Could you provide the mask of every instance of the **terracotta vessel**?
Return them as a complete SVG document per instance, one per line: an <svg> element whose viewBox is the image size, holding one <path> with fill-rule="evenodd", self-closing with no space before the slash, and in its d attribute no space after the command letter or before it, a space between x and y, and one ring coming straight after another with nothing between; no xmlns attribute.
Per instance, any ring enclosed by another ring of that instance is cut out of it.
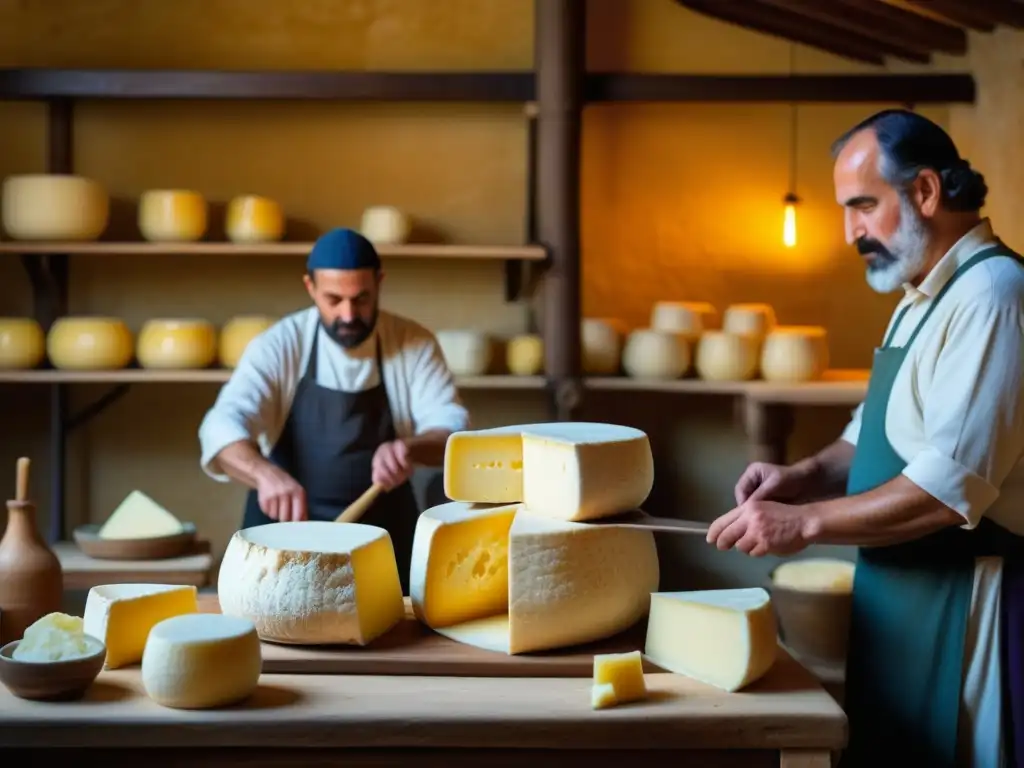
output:
<svg viewBox="0 0 1024 768"><path fill-rule="evenodd" d="M26 628L44 615L61 609L63 586L62 568L58 559L39 534L35 519L35 506L28 498L29 473L30 459L20 458L17 464L17 479L15 499L7 502L8 520L0 545L0 645L22 638Z"/></svg>

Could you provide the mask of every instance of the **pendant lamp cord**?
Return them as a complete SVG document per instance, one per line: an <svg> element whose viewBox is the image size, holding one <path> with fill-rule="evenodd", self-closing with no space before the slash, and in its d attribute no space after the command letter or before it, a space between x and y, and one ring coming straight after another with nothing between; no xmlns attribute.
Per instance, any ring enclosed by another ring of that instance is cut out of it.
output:
<svg viewBox="0 0 1024 768"><path fill-rule="evenodd" d="M790 144L790 171L789 188L787 199L796 197L798 138L798 102L792 102L791 107ZM789 55L789 73L791 77L795 75L796 45L791 43Z"/></svg>

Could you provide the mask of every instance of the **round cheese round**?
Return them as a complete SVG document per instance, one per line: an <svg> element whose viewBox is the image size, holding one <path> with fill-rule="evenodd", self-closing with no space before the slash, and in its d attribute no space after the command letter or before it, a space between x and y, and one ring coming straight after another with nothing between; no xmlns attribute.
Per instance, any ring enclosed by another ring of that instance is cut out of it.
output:
<svg viewBox="0 0 1024 768"><path fill-rule="evenodd" d="M723 316L722 330L732 333L752 335L762 338L776 326L776 318L774 310L771 305L760 303L747 303L745 304L734 304L727 307Z"/></svg>
<svg viewBox="0 0 1024 768"><path fill-rule="evenodd" d="M809 558L787 562L778 566L772 574L772 581L774 585L797 591L812 592L825 592L847 594L852 593L856 565L850 561L831 558Z"/></svg>
<svg viewBox="0 0 1024 768"><path fill-rule="evenodd" d="M543 339L537 334L524 334L516 336L509 340L506 349L506 363L510 372L515 375L530 376L540 374L544 368L544 348Z"/></svg>
<svg viewBox="0 0 1024 768"><path fill-rule="evenodd" d="M216 329L209 321L198 319L151 319L144 324L139 334L136 355L141 367L156 369L197 369L209 367L215 362L217 351Z"/></svg>
<svg viewBox="0 0 1024 768"><path fill-rule="evenodd" d="M274 317L259 315L236 316L227 322L221 330L219 337L218 359L221 365L227 368L235 368L240 360L249 343L260 334L274 325L277 321Z"/></svg>
<svg viewBox="0 0 1024 768"><path fill-rule="evenodd" d="M46 347L45 335L39 323L32 318L18 317L0 318L0 370L32 369L38 367L45 357Z"/></svg>
<svg viewBox="0 0 1024 768"><path fill-rule="evenodd" d="M360 229L362 234L372 242L378 245L393 244L401 244L407 240L411 230L411 225L408 217L397 208L390 206L374 206L366 209L362 216Z"/></svg>
<svg viewBox="0 0 1024 768"><path fill-rule="evenodd" d="M706 302L676 301L659 301L652 305L650 327L655 330L679 333L683 335L692 343L706 330L714 328L717 322L717 311L714 306Z"/></svg>
<svg viewBox="0 0 1024 768"><path fill-rule="evenodd" d="M283 237L285 226L285 219L281 206L275 201L266 197L255 195L244 195L231 198L226 210L225 231L231 241L237 243L258 243L278 241Z"/></svg>
<svg viewBox="0 0 1024 768"><path fill-rule="evenodd" d="M262 667L261 646L255 626L247 619L213 613L191 613L168 618L154 625L148 634L141 662L141 676L146 695L162 706L181 709L204 709L224 707L242 701L257 689Z"/></svg>
<svg viewBox="0 0 1024 768"><path fill-rule="evenodd" d="M134 357L134 341L132 333L121 319L109 317L67 316L58 319L51 327L47 336L47 354L51 363L58 369L79 370L121 369L129 365Z"/></svg>
<svg viewBox="0 0 1024 768"><path fill-rule="evenodd" d="M712 381L737 381L748 380L756 376L760 343L756 336L732 333L721 330L705 331L698 343L695 362L697 373L701 378Z"/></svg>
<svg viewBox="0 0 1024 768"><path fill-rule="evenodd" d="M94 180L74 175L43 174L9 175L4 181L2 189L2 216L4 228L10 237L19 240L95 241L106 229L109 218L109 197L104 187Z"/></svg>
<svg viewBox="0 0 1024 768"><path fill-rule="evenodd" d="M473 330L440 330L435 334L449 368L454 376L479 376L486 373L490 365L492 354L491 341L487 334Z"/></svg>
<svg viewBox="0 0 1024 768"><path fill-rule="evenodd" d="M404 617L405 607L392 541L386 530L368 524L309 521L265 524L236 532L227 545L218 576L218 596L223 614L251 619L263 640L287 644L337 644L366 645L395 626Z"/></svg>
<svg viewBox="0 0 1024 768"><path fill-rule="evenodd" d="M143 193L139 202L138 225L144 240L158 242L184 242L197 241L206 233L208 212L205 198L198 192L186 190L150 190Z"/></svg>
<svg viewBox="0 0 1024 768"><path fill-rule="evenodd" d="M628 336L623 352L622 361L623 370L632 378L667 380L679 378L685 374L690 364L690 352L689 343L683 334L651 329L637 329Z"/></svg>
<svg viewBox="0 0 1024 768"><path fill-rule="evenodd" d="M625 329L622 322L613 318L583 318L581 326L582 363L584 373L592 375L616 375L620 371L622 346Z"/></svg>
<svg viewBox="0 0 1024 768"><path fill-rule="evenodd" d="M829 364L829 353L826 330L822 327L814 326L782 326L776 328L765 337L761 353L760 367L763 378L768 381L779 382L803 382L819 379L827 369Z"/></svg>

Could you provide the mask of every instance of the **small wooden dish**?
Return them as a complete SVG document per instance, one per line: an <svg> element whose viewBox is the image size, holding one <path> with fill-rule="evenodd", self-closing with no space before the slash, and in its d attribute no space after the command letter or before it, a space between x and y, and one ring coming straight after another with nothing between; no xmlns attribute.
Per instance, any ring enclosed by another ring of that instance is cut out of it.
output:
<svg viewBox="0 0 1024 768"><path fill-rule="evenodd" d="M195 546L196 528L193 523L183 523L184 529L181 533L158 537L127 539L101 539L98 534L101 526L96 524L83 525L76 528L73 533L74 541L83 554L96 559L117 560L156 560L172 558L184 555Z"/></svg>
<svg viewBox="0 0 1024 768"><path fill-rule="evenodd" d="M91 636L87 636L89 642L98 650L86 657L50 662L38 662L20 661L13 658L13 653L21 641L16 640L0 648L0 680L12 694L20 698L41 701L69 701L81 698L102 670L106 656L106 644Z"/></svg>

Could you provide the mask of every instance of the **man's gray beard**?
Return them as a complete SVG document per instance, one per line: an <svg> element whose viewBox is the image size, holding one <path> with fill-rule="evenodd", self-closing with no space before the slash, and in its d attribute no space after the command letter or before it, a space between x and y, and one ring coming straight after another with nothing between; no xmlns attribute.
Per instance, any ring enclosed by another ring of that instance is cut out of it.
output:
<svg viewBox="0 0 1024 768"><path fill-rule="evenodd" d="M866 279L871 288L880 293L889 293L916 279L924 269L927 261L927 250L929 238L927 226L909 199L901 194L900 198L901 218L900 225L887 247L895 260L876 268L869 266L866 272Z"/></svg>

